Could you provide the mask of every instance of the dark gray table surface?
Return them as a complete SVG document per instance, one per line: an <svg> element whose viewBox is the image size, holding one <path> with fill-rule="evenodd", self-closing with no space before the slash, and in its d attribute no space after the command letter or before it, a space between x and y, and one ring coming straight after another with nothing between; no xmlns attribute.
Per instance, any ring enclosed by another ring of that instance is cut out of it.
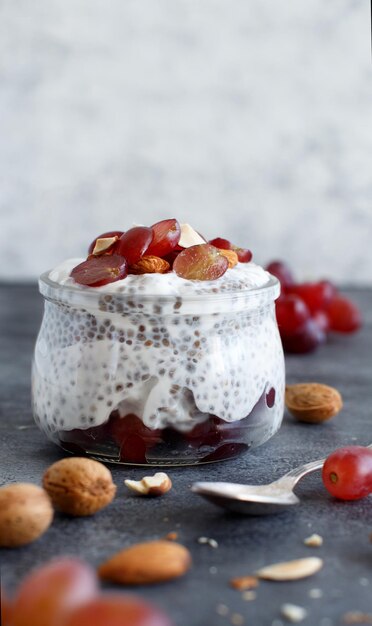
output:
<svg viewBox="0 0 372 626"><path fill-rule="evenodd" d="M265 445L238 459L208 466L169 470L175 488L162 499L148 500L130 495L122 483L126 477L141 478L144 469L110 466L119 491L113 504L92 518L73 519L57 514L53 525L40 540L19 550L0 550L3 584L10 589L33 567L55 556L68 553L80 556L95 565L119 549L135 542L162 537L169 531L177 531L180 539L193 553L193 568L184 578L166 584L138 588L137 592L166 609L177 626L222 626L233 622L232 613L242 614L245 624L281 626L280 607L285 601L297 604L309 610L303 625L331 626L341 624L343 613L354 610L372 612L372 544L368 541L372 528L372 497L353 503L344 503L333 500L322 487L319 472L304 479L296 490L302 501L299 507L275 517L245 518L224 513L190 492L190 486L194 480L226 480L256 483L271 481L298 464L320 458L343 444L367 444L372 442L371 390L372 368L372 291L357 289L350 292L363 310L365 321L364 330L353 336L335 336L313 355L286 357L287 382L316 381L333 385L342 392L345 408L335 419L325 424L313 426L295 423L287 414L280 432ZM17 481L39 482L46 467L64 455L33 424L30 405L30 369L33 346L42 315L42 300L35 285L0 285L0 472L0 484ZM312 555L324 558L324 568L312 578L289 583L261 582L254 601L243 600L240 593L228 587L230 578L251 573L265 564ZM302 541L313 532L321 534L325 542L321 548L307 548ZM197 543L200 536L212 537L218 541L218 549ZM220 603L229 607L229 616L219 616L216 609ZM322 590L323 596L317 599L311 598L308 592L314 588Z"/></svg>

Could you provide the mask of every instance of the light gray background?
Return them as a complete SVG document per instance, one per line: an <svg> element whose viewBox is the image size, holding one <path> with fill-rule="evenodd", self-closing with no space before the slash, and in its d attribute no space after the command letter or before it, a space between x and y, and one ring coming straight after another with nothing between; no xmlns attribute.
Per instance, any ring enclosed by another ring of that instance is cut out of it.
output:
<svg viewBox="0 0 372 626"><path fill-rule="evenodd" d="M67 257L82 255L94 235L111 228L127 228L134 221L146 223L173 216L189 221L207 236L223 235L252 248L259 263L280 255L294 264L300 277L326 275L338 281L372 283L372 78L369 0L63 0L61 0L1 0L0 7L0 278L33 277Z"/></svg>

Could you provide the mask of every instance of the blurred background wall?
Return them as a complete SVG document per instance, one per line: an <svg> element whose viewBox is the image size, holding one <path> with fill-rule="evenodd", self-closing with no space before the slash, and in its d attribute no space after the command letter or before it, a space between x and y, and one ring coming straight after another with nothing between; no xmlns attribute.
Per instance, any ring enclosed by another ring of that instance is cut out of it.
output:
<svg viewBox="0 0 372 626"><path fill-rule="evenodd" d="M274 257L284 257L294 265L300 278L326 275L340 282L372 283L372 78L369 0L105 0L0 0L0 278L31 278L67 257L84 255L88 241L104 230L129 227L133 221L147 224L171 216L190 222L208 237L225 236L254 250L256 260L263 263Z"/></svg>

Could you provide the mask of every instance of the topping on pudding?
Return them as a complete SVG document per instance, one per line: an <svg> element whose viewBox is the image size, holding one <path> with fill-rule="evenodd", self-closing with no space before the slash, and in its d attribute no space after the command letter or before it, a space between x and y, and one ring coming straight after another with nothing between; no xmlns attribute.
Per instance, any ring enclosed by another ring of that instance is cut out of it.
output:
<svg viewBox="0 0 372 626"><path fill-rule="evenodd" d="M227 270L235 267L239 263L248 263L253 258L250 250L241 248L222 238L216 238L207 243L203 237L188 224L180 225L175 218L159 221L150 227L136 226L125 232L119 231L110 231L101 235L92 242L88 251L89 255L86 260L73 268L70 275L76 283L94 288L121 280L129 274L148 274L173 272L181 278L193 281L212 281L220 278Z"/></svg>

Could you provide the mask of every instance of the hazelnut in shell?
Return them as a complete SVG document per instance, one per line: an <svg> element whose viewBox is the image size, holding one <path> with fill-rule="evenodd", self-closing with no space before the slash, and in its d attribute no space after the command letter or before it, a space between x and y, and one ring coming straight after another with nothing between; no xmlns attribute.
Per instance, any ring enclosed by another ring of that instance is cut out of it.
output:
<svg viewBox="0 0 372 626"><path fill-rule="evenodd" d="M64 458L51 465L43 475L43 485L56 508L65 513L75 516L91 516L111 503L116 493L116 486L113 482L110 470L98 461L82 457Z"/></svg>

